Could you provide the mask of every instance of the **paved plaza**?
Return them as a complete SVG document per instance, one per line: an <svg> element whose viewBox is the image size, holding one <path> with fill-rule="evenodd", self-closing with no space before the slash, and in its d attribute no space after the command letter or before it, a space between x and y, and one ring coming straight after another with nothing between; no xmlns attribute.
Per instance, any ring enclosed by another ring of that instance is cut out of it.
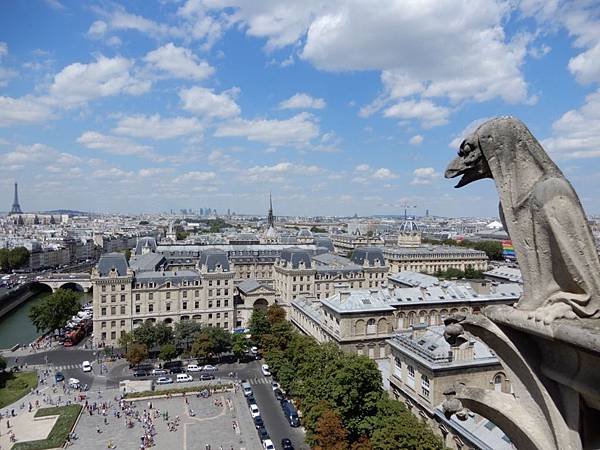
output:
<svg viewBox="0 0 600 450"><path fill-rule="evenodd" d="M109 400L110 390L104 397L95 401L97 408L92 414L85 410L75 430L79 438L73 441L72 449L100 450L108 448L111 444L119 449L143 449L144 438L152 424L154 431L152 437L153 445L146 448L167 449L235 450L246 449L251 450L260 449L261 445L241 392L230 391L223 393L217 393L207 398L197 397L193 394L168 398L153 398L130 402L131 408L123 407L113 398ZM107 403L104 416L102 404ZM128 422L133 424L132 428L127 426ZM91 398L88 405L93 405ZM121 417L115 416L118 411Z"/></svg>

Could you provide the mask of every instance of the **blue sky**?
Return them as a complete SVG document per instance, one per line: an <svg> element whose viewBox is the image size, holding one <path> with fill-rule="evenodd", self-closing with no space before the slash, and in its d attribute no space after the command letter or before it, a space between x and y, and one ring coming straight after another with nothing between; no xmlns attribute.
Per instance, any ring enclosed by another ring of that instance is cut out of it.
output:
<svg viewBox="0 0 600 450"><path fill-rule="evenodd" d="M417 205L415 212L454 216L497 215L497 196L491 181L479 182L459 190L441 176L462 135L486 118L510 113L523 119L575 186L588 213L597 215L600 190L600 7L596 1L406 0L327 0L283 1L203 0L116 3L109 1L36 0L0 3L0 206L10 208L13 182L18 181L24 210L67 208L90 211L139 213L206 207L252 214L266 210L269 190L273 192L276 213L290 215L401 214L404 204Z"/></svg>

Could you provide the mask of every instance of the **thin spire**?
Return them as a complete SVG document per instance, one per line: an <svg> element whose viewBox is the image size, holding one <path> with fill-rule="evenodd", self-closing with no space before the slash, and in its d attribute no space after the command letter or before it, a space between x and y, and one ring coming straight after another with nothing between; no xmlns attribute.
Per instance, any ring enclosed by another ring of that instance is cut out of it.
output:
<svg viewBox="0 0 600 450"><path fill-rule="evenodd" d="M272 202L272 195L270 191L269 196L269 208L267 220L268 220L269 227L274 227L275 218L274 218Z"/></svg>

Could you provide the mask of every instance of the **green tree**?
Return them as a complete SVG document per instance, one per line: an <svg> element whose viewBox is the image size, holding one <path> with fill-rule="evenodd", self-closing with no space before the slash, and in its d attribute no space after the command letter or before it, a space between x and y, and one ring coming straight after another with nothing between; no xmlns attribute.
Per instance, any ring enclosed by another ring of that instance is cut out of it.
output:
<svg viewBox="0 0 600 450"><path fill-rule="evenodd" d="M12 269L20 268L28 265L29 263L30 252L24 247L16 247L10 251L8 260L10 265Z"/></svg>
<svg viewBox="0 0 600 450"><path fill-rule="evenodd" d="M263 345L261 341L263 335L269 333L271 328L270 323L267 318L266 314L263 310L259 309L255 309L252 314L249 327L252 338L255 343L259 346Z"/></svg>
<svg viewBox="0 0 600 450"><path fill-rule="evenodd" d="M160 359L166 361L171 361L171 360L176 358L178 354L177 348L176 348L174 344L170 343L168 343L163 345L162 344L159 356Z"/></svg>
<svg viewBox="0 0 600 450"><path fill-rule="evenodd" d="M154 343L153 341L154 346L161 346L170 343L174 342L173 333L173 329L168 325L162 322L157 322L154 327Z"/></svg>
<svg viewBox="0 0 600 450"><path fill-rule="evenodd" d="M247 352L249 347L248 340L244 334L237 333L232 336L231 341L231 347L232 351L239 361L240 357Z"/></svg>
<svg viewBox="0 0 600 450"><path fill-rule="evenodd" d="M133 339L134 342L145 345L147 349L153 347L155 342L154 324L151 322L145 322L139 326L132 331Z"/></svg>
<svg viewBox="0 0 600 450"><path fill-rule="evenodd" d="M212 348L210 338L208 334L202 333L198 336L197 336L192 345L190 353L194 357L199 359L203 359L208 358L211 353Z"/></svg>
<svg viewBox="0 0 600 450"><path fill-rule="evenodd" d="M286 314L285 310L282 306L275 304L272 305L267 308L267 319L272 327L274 325L277 323L284 322L286 319Z"/></svg>
<svg viewBox="0 0 600 450"><path fill-rule="evenodd" d="M128 248L123 251L123 252L125 256L125 258L129 261L131 257L131 249Z"/></svg>
<svg viewBox="0 0 600 450"><path fill-rule="evenodd" d="M134 336L132 332L123 332L119 337L117 342L120 348L124 349L126 353L127 352L130 345L134 343Z"/></svg>
<svg viewBox="0 0 600 450"><path fill-rule="evenodd" d="M125 356L126 360L131 364L135 366L139 365L143 361L148 358L148 348L145 344L137 343L133 343L129 348Z"/></svg>
<svg viewBox="0 0 600 450"><path fill-rule="evenodd" d="M290 342L294 331L290 322L284 321L282 322L278 322L272 325L269 333L262 336L262 346L264 353L276 349L284 350Z"/></svg>
<svg viewBox="0 0 600 450"><path fill-rule="evenodd" d="M190 320L182 321L176 323L174 329L174 333L175 343L177 347L182 348L188 350L197 337L201 333L203 328L201 324Z"/></svg>
<svg viewBox="0 0 600 450"><path fill-rule="evenodd" d="M400 402L392 400L388 398L384 398L379 402L377 415L374 418L374 430L371 437L371 442L374 448L384 450L394 450L400 448L410 450L440 450L444 448L442 441L433 432L425 423L421 421L405 408Z"/></svg>
<svg viewBox="0 0 600 450"><path fill-rule="evenodd" d="M29 317L38 332L51 332L65 325L70 318L80 310L80 295L72 291L62 289L58 289L57 291L45 298L31 308L29 313Z"/></svg>

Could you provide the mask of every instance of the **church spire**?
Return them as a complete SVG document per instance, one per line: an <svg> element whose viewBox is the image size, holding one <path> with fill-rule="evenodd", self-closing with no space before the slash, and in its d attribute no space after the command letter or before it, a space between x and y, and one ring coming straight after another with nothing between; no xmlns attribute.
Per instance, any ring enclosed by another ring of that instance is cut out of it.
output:
<svg viewBox="0 0 600 450"><path fill-rule="evenodd" d="M271 192L269 195L269 208L267 220L268 220L269 227L273 227L274 229L274 225L275 219L273 214L272 197Z"/></svg>

